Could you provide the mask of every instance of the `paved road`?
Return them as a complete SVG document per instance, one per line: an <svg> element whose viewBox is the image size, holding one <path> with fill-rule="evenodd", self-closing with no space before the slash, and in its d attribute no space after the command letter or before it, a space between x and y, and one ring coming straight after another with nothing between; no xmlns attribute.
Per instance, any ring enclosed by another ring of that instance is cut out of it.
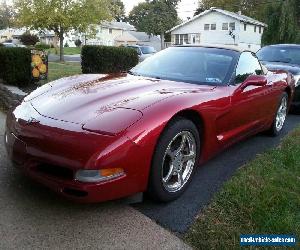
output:
<svg viewBox="0 0 300 250"><path fill-rule="evenodd" d="M47 189L32 182L11 167L3 147L4 121L4 116L0 111L0 224L0 249L81 249L85 248L96 249L188 249L189 247L176 237L136 210L129 206L119 203L106 203L94 205L80 205L65 201Z"/></svg>
<svg viewBox="0 0 300 250"><path fill-rule="evenodd" d="M65 61L68 62L81 62L81 58L80 55L65 55L64 58ZM49 62L56 62L60 60L60 59L58 55L50 54L48 57Z"/></svg>
<svg viewBox="0 0 300 250"><path fill-rule="evenodd" d="M255 157L256 155L276 146L280 143L281 138L294 128L300 124L300 116L289 116L286 126L281 136L276 138L269 137L265 135L259 135L240 143L230 148L225 152L222 153L212 160L198 169L190 186L183 196L179 199L171 203L165 204L160 204L154 203L150 200L147 200L140 204L134 207L166 228L174 232L183 233L186 231L199 213L212 199L215 193L220 190L224 182L228 180L234 174L236 170Z"/></svg>

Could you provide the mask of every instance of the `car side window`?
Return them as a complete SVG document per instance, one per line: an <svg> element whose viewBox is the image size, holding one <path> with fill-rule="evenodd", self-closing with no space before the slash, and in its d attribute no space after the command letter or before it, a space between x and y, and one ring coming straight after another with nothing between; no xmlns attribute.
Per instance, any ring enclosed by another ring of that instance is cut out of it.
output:
<svg viewBox="0 0 300 250"><path fill-rule="evenodd" d="M257 58L250 52L246 52L242 53L239 59L238 66L237 64L236 71L235 84L239 84L245 81L249 76L254 75L260 75L264 74L264 72Z"/></svg>

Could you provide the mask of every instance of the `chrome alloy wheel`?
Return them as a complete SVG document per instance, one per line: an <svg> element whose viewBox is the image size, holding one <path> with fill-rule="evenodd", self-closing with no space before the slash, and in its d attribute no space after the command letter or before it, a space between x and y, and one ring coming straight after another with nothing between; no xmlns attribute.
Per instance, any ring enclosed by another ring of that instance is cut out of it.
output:
<svg viewBox="0 0 300 250"><path fill-rule="evenodd" d="M276 119L276 129L278 132L281 131L284 125L287 115L287 98L285 97L283 97L280 106L277 112Z"/></svg>
<svg viewBox="0 0 300 250"><path fill-rule="evenodd" d="M187 131L182 131L175 136L171 141L168 146L163 159L162 176L162 180L164 188L169 192L176 192L182 189L189 179L190 178L194 168L197 154L196 151L197 147L195 138L191 132Z"/></svg>

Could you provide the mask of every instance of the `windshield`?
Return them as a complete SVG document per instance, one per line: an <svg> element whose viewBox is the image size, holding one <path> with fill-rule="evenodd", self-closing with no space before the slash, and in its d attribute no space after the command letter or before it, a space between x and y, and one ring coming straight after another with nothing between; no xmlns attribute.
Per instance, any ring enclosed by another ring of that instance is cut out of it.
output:
<svg viewBox="0 0 300 250"><path fill-rule="evenodd" d="M141 50L143 54L151 54L156 53L156 50L152 47L141 47Z"/></svg>
<svg viewBox="0 0 300 250"><path fill-rule="evenodd" d="M233 69L239 53L234 51L222 49L195 47L172 47L174 48L169 48L162 51L149 58L131 70L132 74L155 78L201 84L205 84L218 85L227 83L232 75Z"/></svg>
<svg viewBox="0 0 300 250"><path fill-rule="evenodd" d="M300 47L263 47L257 54L259 60L263 61L274 62L279 62L300 65Z"/></svg>

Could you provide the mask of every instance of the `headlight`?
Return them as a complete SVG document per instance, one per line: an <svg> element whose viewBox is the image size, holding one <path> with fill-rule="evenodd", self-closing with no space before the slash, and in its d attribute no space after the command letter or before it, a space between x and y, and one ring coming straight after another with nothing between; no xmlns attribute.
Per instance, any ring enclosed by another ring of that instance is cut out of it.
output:
<svg viewBox="0 0 300 250"><path fill-rule="evenodd" d="M124 170L120 168L109 168L111 169L92 170L80 170L76 172L75 176L75 180L77 180L81 182L90 183L94 183L99 182L106 181L120 177L124 175L125 175Z"/></svg>

